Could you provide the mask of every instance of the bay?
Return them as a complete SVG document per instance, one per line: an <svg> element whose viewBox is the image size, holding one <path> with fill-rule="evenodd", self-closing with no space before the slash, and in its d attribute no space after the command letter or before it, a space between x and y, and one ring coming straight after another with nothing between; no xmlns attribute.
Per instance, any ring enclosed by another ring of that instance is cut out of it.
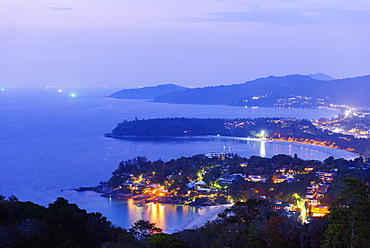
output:
<svg viewBox="0 0 370 248"><path fill-rule="evenodd" d="M246 157L253 155L271 157L276 154L298 154L300 158L321 160L331 155L337 157L354 158L355 154L335 149L281 142L265 142L219 137L199 137L183 139L131 141L105 138L104 133L110 132L119 122L126 120L166 117L226 118L247 117L289 117L315 119L322 117L330 118L338 112L328 109L289 109L232 107L219 105L190 105L155 103L143 100L120 100L105 97L118 89L102 88L37 88L28 89L20 88L7 88L0 92L0 145L1 149L0 160L0 194L7 196L14 195L23 201L31 201L45 206L61 196L89 211L101 212L115 224L127 228L138 218L146 218L157 223L167 231L171 232L203 212L202 208L161 204L153 205L148 204L140 205L141 202L109 200L91 192L80 193L70 190L82 186L95 186L101 181L108 180L112 171L116 169L120 161L139 156L145 156L151 160L161 159L165 161L183 156L190 156L201 153L230 151Z"/></svg>

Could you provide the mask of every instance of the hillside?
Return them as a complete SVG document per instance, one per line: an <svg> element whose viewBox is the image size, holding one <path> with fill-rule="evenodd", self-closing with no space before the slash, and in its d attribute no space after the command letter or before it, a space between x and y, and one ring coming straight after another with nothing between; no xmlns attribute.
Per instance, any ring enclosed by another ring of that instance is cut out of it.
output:
<svg viewBox="0 0 370 248"><path fill-rule="evenodd" d="M109 97L122 99L152 99L156 97L168 94L172 92L181 91L183 91L187 89L187 88L180 86L172 84L165 84L163 85L153 86L134 89L126 89L116 92L109 96Z"/></svg>
<svg viewBox="0 0 370 248"><path fill-rule="evenodd" d="M328 81L314 79L310 76L296 75L287 75L289 76L277 77L271 76L254 80L241 84L190 89L179 92L174 92L153 98L155 102L159 102L189 104L216 104L240 106L290 107L309 107L328 106L331 104L342 105L346 105L354 107L370 107L370 76L365 76Z"/></svg>
<svg viewBox="0 0 370 248"><path fill-rule="evenodd" d="M154 98L154 101L159 102L194 104L232 104L238 99L246 97L250 98L268 93L272 90L285 84L289 85L293 85L299 82L307 80L312 80L309 76L295 75L291 75L283 77L276 77L272 76L265 78L261 78L241 84L237 84L224 86L225 85L191 89L181 92L174 92L167 95Z"/></svg>

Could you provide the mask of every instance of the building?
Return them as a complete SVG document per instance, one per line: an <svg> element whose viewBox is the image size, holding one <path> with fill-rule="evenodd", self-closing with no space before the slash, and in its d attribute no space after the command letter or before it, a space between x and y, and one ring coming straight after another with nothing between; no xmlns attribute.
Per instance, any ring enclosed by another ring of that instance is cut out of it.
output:
<svg viewBox="0 0 370 248"><path fill-rule="evenodd" d="M323 217L329 213L330 212L329 210L329 206L322 206L318 205L320 206L311 206L310 210L312 218L313 217Z"/></svg>
<svg viewBox="0 0 370 248"><path fill-rule="evenodd" d="M205 155L209 158L218 158L223 160L227 157L233 157L233 153L220 153L210 152L212 153L208 153Z"/></svg>
<svg viewBox="0 0 370 248"><path fill-rule="evenodd" d="M268 177L268 175L247 175L249 176L245 179L248 181L257 182L261 182L265 183Z"/></svg>

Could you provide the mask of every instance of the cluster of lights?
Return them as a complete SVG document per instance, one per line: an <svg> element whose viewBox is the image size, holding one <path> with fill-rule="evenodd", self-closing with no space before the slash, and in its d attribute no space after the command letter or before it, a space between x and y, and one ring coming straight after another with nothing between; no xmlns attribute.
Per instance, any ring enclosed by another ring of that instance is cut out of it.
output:
<svg viewBox="0 0 370 248"><path fill-rule="evenodd" d="M47 86L46 88L47 90L51 89L55 89L57 87L55 86ZM69 96L73 98L77 96L75 93L70 93ZM58 93L62 93L64 91L62 89L58 89L57 91ZM5 89L2 88L1 90L3 91Z"/></svg>

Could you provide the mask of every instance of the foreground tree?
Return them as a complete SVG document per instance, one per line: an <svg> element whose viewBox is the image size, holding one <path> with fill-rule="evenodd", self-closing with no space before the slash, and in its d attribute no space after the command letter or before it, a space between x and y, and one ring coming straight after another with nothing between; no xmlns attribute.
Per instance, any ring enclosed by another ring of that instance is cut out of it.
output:
<svg viewBox="0 0 370 248"><path fill-rule="evenodd" d="M133 236L140 240L145 240L152 235L162 233L163 231L162 229L155 226L155 223L152 223L147 220L139 219L141 220L136 221L129 230Z"/></svg>
<svg viewBox="0 0 370 248"><path fill-rule="evenodd" d="M246 248L263 248L267 246L262 236L262 228L264 223L270 218L276 215L270 202L266 200L256 199L251 199L244 202L237 202L235 205L219 214L217 219L207 223L199 228L190 230L186 230L173 234L176 239L181 240L186 243L189 248L199 248L203 247L222 248L228 247L233 248L245 247Z"/></svg>
<svg viewBox="0 0 370 248"><path fill-rule="evenodd" d="M185 242L182 241L177 239L173 236L169 234L161 233L150 236L149 238L148 238L146 243L148 247L153 248L185 248L187 247Z"/></svg>
<svg viewBox="0 0 370 248"><path fill-rule="evenodd" d="M273 248L296 248L294 247L309 248L320 247L320 241L322 240L323 234L327 226L326 219L320 219L314 220L309 223L301 223L297 217L276 216L269 219L264 225L263 236L267 244L266 247Z"/></svg>
<svg viewBox="0 0 370 248"><path fill-rule="evenodd" d="M59 198L47 208L30 202L22 202L17 200L16 197L10 197L6 201L4 197L0 197L0 247L19 248L47 248L51 247L62 248L66 247L71 248L77 248L84 247L88 248L113 247L140 247L140 242L136 239L125 229L112 226L101 213L88 213L84 210L79 208L76 204L71 204L65 199Z"/></svg>
<svg viewBox="0 0 370 248"><path fill-rule="evenodd" d="M325 239L323 243L323 247L331 248L334 247L353 248L368 247L370 243L370 218L369 214L370 210L370 188L365 183L358 179L352 178L346 178L340 181L344 184L344 190L342 190L341 195L332 205L329 216L329 224L328 228L325 232Z"/></svg>

